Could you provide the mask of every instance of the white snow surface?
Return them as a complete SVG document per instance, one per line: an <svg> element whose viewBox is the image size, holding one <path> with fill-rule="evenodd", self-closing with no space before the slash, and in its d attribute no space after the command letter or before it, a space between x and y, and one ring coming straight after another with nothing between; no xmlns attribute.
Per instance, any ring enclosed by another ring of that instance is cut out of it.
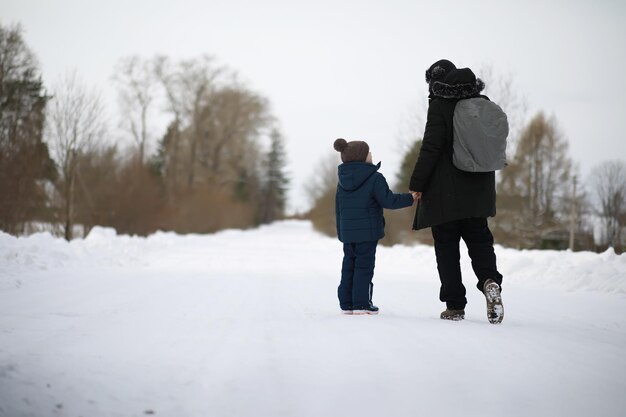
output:
<svg viewBox="0 0 626 417"><path fill-rule="evenodd" d="M466 251L462 251L462 267L469 298L464 322L449 322L438 319L444 305L438 300L439 280L432 246L378 247L373 301L382 309L378 316L341 316L336 295L342 257L341 242L316 233L307 221L286 221L248 231L226 231L211 235L180 235L160 232L146 238L118 236L110 229L95 228L85 240L68 242L42 233L19 239L0 232L0 416L273 416L374 416L378 417L429 416L626 416L626 257L607 250L604 254L515 250L496 247L499 269L504 276L503 297L506 318L500 326L487 322L484 297L475 287L476 281Z"/></svg>

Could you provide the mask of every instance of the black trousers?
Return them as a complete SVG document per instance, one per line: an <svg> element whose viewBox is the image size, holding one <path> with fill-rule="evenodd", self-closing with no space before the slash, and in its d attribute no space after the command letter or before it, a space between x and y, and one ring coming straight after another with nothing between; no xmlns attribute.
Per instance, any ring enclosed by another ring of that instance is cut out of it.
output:
<svg viewBox="0 0 626 417"><path fill-rule="evenodd" d="M482 292L485 281L491 279L501 285L503 276L497 271L495 254L493 246L494 242L493 236L488 227L487 218L469 218L454 221L431 227L435 247L437 266L441 282L440 299L450 309L463 309L467 303L466 290L462 282L460 263L460 252L459 245L461 237L466 243L474 272L478 279L477 288Z"/></svg>
<svg viewBox="0 0 626 417"><path fill-rule="evenodd" d="M347 243L343 244L344 257L342 262L341 281L337 291L341 309L359 309L368 307L372 304L373 285L372 281L374 272L377 241L369 242Z"/></svg>

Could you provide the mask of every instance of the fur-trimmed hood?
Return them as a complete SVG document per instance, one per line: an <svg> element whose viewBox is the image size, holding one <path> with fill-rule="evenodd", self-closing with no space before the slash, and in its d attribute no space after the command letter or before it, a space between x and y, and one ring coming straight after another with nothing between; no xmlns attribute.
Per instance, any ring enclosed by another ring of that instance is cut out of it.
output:
<svg viewBox="0 0 626 417"><path fill-rule="evenodd" d="M485 87L484 82L475 76L473 72L468 68L463 68L450 71L442 81L434 81L431 88L431 95L434 97L439 97L451 99L460 99L467 98L478 95Z"/></svg>

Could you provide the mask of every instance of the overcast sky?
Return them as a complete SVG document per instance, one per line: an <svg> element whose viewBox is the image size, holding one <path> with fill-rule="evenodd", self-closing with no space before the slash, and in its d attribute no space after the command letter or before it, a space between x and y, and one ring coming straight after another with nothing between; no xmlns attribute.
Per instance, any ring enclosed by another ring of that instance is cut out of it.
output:
<svg viewBox="0 0 626 417"><path fill-rule="evenodd" d="M490 79L478 70L490 66L494 77L511 77L518 95L526 100L528 119L540 110L554 116L570 145L570 153L585 178L596 164L609 159L626 159L626 1L413 1L322 0L308 1L179 0L175 1L0 0L1 24L22 23L26 41L38 57L46 85L51 85L66 71L76 70L84 81L102 90L111 120L118 118L114 89L110 78L118 58L134 54L149 57L161 53L178 59L214 54L219 62L237 71L250 88L268 97L286 138L292 186L290 208L305 209L309 204L303 186L309 181L322 160L332 153L332 142L338 137L368 141L375 159L383 162L381 170L393 185L400 161L403 126L415 116L424 118L426 106L425 68L440 58L450 59L460 67L472 67L485 79L488 94Z"/></svg>

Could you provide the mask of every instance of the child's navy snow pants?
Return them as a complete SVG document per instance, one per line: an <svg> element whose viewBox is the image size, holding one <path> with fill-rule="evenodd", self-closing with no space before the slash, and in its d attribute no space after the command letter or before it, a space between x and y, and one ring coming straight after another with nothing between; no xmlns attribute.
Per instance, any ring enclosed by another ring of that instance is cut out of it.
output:
<svg viewBox="0 0 626 417"><path fill-rule="evenodd" d="M350 309L360 309L367 308L371 305L372 299L373 285L372 280L374 272L377 241L367 241L369 242L344 243L343 247L344 255L341 274L341 280L338 290L338 295L341 309L345 310Z"/></svg>

